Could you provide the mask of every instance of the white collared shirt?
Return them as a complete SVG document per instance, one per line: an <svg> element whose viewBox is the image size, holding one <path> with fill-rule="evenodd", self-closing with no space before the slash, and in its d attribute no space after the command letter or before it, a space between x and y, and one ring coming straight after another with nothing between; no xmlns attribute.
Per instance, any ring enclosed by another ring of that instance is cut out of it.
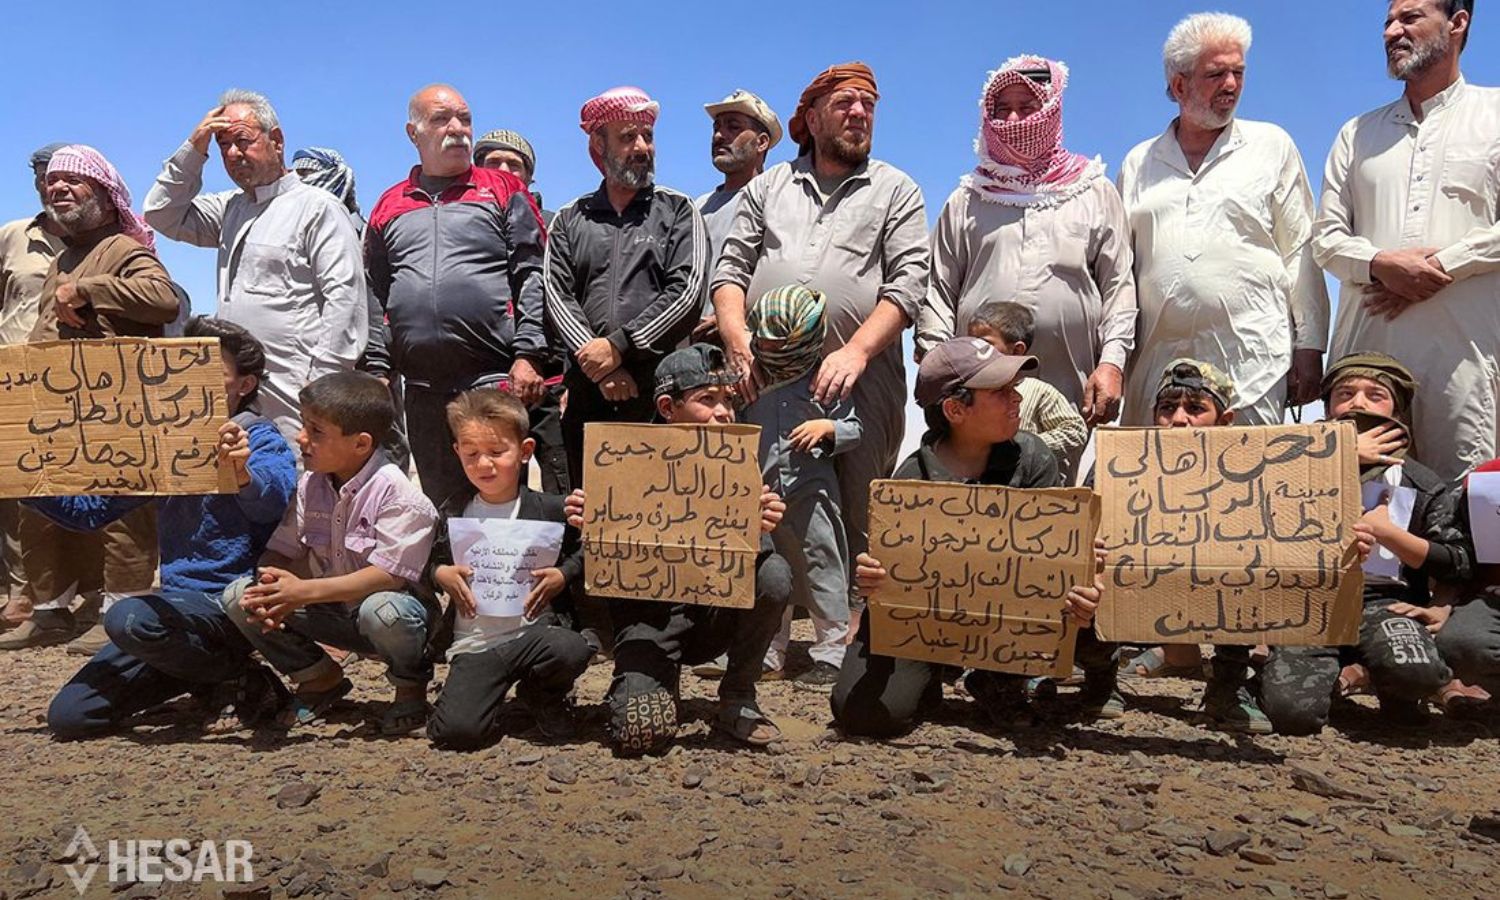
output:
<svg viewBox="0 0 1500 900"><path fill-rule="evenodd" d="M1151 425L1155 392L1163 370L1174 358L1187 357L1211 363L1232 378L1240 399L1241 423L1274 424L1282 422L1286 377L1294 348L1324 350L1328 338L1329 300L1322 276L1310 248L1314 204L1302 160L1290 136L1275 124L1236 119L1220 135L1195 172L1190 167L1178 141L1175 119L1162 134L1135 146L1122 163L1118 181L1131 229L1140 320L1126 395L1125 424Z"/></svg>

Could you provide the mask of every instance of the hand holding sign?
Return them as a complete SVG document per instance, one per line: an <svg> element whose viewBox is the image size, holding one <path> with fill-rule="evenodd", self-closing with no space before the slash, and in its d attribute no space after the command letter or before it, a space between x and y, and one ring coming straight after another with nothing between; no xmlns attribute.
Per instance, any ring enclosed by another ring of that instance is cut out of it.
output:
<svg viewBox="0 0 1500 900"><path fill-rule="evenodd" d="M554 567L561 549L564 527L561 523L521 520L454 518L447 523L457 565L470 571L462 588L456 585L449 598L473 609L470 616L529 617L539 611L552 596L542 593L542 583L535 584L534 573ZM463 573L447 573L450 582ZM470 593L471 600L459 600L466 591Z"/></svg>

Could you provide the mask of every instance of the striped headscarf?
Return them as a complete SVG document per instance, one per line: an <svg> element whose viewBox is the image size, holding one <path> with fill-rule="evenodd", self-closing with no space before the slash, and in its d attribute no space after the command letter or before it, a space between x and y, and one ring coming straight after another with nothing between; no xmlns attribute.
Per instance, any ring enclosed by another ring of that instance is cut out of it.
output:
<svg viewBox="0 0 1500 900"><path fill-rule="evenodd" d="M818 290L794 284L772 290L763 295L747 313L747 326L752 338L754 356L768 376L768 390L798 380L821 361L826 330L825 296ZM781 346L771 347L766 345L766 341L779 341Z"/></svg>
<svg viewBox="0 0 1500 900"><path fill-rule="evenodd" d="M132 210L129 189L115 167L97 150L87 145L73 144L59 149L52 155L47 168L47 175L56 172L78 175L88 178L103 188L117 213L122 232L151 250L155 250L153 232L141 217Z"/></svg>
<svg viewBox="0 0 1500 900"><path fill-rule="evenodd" d="M355 180L353 171L338 151L329 148L307 147L296 151L293 156L291 168L305 183L325 190L337 197L352 212L359 212L355 191Z"/></svg>

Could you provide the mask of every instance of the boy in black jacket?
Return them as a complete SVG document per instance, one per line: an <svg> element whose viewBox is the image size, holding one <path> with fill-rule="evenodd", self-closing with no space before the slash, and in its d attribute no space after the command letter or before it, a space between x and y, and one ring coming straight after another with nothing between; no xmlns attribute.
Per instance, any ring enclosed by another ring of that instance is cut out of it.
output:
<svg viewBox="0 0 1500 900"><path fill-rule="evenodd" d="M929 428L920 446L892 475L897 479L968 483L1020 488L1063 487L1055 455L1034 433L1020 431L1020 397L1014 385L1038 363L1033 356L1004 356L979 338L952 338L927 353L919 368L915 393ZM943 665L914 660L889 658L871 653L869 616L864 617L847 651L832 697L832 712L845 733L881 737L897 735L912 726L923 709L941 699ZM1024 690L1025 676L975 670L964 684L994 723L1008 726L1029 715ZM1082 700L1088 710L1120 705L1115 683L1115 647L1097 642L1090 626L1080 630L1075 655L1086 677ZM1070 614L1083 626L1091 624L1102 588L1097 578L1094 584L1073 586L1066 598ZM887 577L882 564L866 552L857 557L856 578L861 592L868 595Z"/></svg>
<svg viewBox="0 0 1500 900"><path fill-rule="evenodd" d="M1329 369L1322 388L1328 418L1355 420L1361 430L1357 444L1362 483L1383 482L1382 500L1363 515L1377 542L1401 562L1395 577L1366 573L1359 643L1351 647L1285 647L1275 648L1261 675L1261 706L1279 734L1316 734L1326 722L1342 666L1359 666L1355 671L1369 679L1384 714L1408 722L1421 717L1426 699L1447 684L1452 676L1421 616L1431 604L1430 580L1464 581L1473 568L1465 537L1455 523L1455 495L1450 486L1427 468L1404 456L1410 444L1410 417L1416 384L1410 372L1396 358L1368 351L1346 356ZM1414 491L1409 523L1404 527L1391 519L1391 498L1402 488Z"/></svg>
<svg viewBox="0 0 1500 900"><path fill-rule="evenodd" d="M428 572L429 579L451 600L444 619L453 624L448 676L428 724L429 738L441 749L476 750L492 742L496 735L502 704L512 684L545 736L556 741L573 737L574 725L566 695L593 655L584 637L571 630L552 604L583 571L578 531L567 527L557 565L532 571L533 584L521 617L479 615L470 583L474 572L454 561L448 523L451 518L512 519L566 523L563 497L532 491L519 483L536 445L528 435L530 418L524 405L512 393L480 388L459 395L446 409L449 426L455 437L454 447L470 485L444 502Z"/></svg>

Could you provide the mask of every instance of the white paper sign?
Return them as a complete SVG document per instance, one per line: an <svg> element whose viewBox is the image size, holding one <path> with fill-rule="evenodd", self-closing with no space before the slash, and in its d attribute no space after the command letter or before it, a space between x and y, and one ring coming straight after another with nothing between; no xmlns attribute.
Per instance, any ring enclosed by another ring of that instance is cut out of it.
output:
<svg viewBox="0 0 1500 900"><path fill-rule="evenodd" d="M1500 563L1500 472L1475 472L1467 477L1468 513L1477 562L1483 564Z"/></svg>
<svg viewBox="0 0 1500 900"><path fill-rule="evenodd" d="M474 570L471 585L479 616L518 617L523 615L525 600L533 585L532 570L555 566L561 549L564 527L561 523L525 520L454 518L447 523L455 561Z"/></svg>
<svg viewBox="0 0 1500 900"><path fill-rule="evenodd" d="M1363 509L1367 512L1382 503L1387 504L1389 517L1393 525L1404 530L1409 527L1416 495L1415 489L1378 480L1362 484ZM1362 568L1367 576L1395 580L1400 578L1401 561L1389 549L1377 543ZM1387 473L1395 473L1399 479L1399 468L1391 467Z"/></svg>

